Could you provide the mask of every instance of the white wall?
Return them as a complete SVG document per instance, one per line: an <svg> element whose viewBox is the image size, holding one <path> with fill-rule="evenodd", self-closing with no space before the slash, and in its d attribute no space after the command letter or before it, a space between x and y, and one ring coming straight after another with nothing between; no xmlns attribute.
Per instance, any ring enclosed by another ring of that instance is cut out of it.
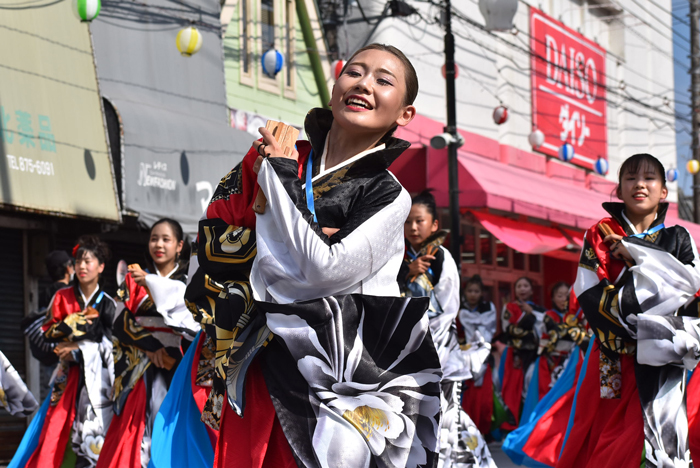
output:
<svg viewBox="0 0 700 468"><path fill-rule="evenodd" d="M609 4L609 1L525 0L520 2L515 21L519 34L496 33L503 41L529 51L529 12L528 3L596 42L607 51L607 95L609 179L616 180L618 167L626 158L635 153L648 152L658 157L667 169L676 165L673 89L673 63L671 0L617 0L623 11L617 13L594 6ZM531 150L526 138L531 130L530 59L528 54L457 18L453 19L459 75L457 81L457 117L459 127L525 150ZM375 29L361 22L340 27L338 34L341 51L350 55L352 51L369 42L389 43L398 47L410 58L419 75L420 91L416 103L419 113L435 120L445 122L445 86L440 67L444 64L442 27L431 20L440 14L439 8L423 2L407 0L425 20L415 15L402 19L386 18ZM453 6L464 16L484 25L477 0L453 0ZM510 118L504 125L496 126L490 116L500 100L509 108ZM368 16L380 15L385 0L359 0ZM669 184L669 200L676 201L676 184ZM361 17L355 2L351 8L351 17Z"/></svg>

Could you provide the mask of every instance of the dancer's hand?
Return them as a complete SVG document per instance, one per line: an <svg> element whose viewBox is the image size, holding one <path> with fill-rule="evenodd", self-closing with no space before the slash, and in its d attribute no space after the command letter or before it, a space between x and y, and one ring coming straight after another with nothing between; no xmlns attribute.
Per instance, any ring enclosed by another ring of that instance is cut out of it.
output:
<svg viewBox="0 0 700 468"><path fill-rule="evenodd" d="M59 359L64 360L72 360L72 354L71 356L72 351L79 349L78 343L73 342L62 342L58 343L54 349L54 353L58 356Z"/></svg>
<svg viewBox="0 0 700 468"><path fill-rule="evenodd" d="M134 281L140 286L145 287L146 285L146 278L147 274L138 264L134 264L129 266L128 271L131 275Z"/></svg>
<svg viewBox="0 0 700 468"><path fill-rule="evenodd" d="M430 267L430 262L436 258L430 255L425 255L415 259L408 265L409 271L409 277L416 277L422 274L427 272Z"/></svg>
<svg viewBox="0 0 700 468"><path fill-rule="evenodd" d="M622 236L615 234L610 234L604 238L604 242L610 246L610 251L613 257L624 260L629 263L634 261L631 255L628 250L621 241L623 238Z"/></svg>
<svg viewBox="0 0 700 468"><path fill-rule="evenodd" d="M253 147L259 154L253 167L253 171L257 174L264 158L266 157L275 158L286 158L298 161L299 155L297 149L292 149L289 155L286 154L270 131L263 127L259 127L259 131L263 138L263 141L256 141L253 143Z"/></svg>
<svg viewBox="0 0 700 468"><path fill-rule="evenodd" d="M160 368L166 367L164 362L164 358L167 354L165 348L161 348L155 352L145 351L146 354L151 362L156 366Z"/></svg>

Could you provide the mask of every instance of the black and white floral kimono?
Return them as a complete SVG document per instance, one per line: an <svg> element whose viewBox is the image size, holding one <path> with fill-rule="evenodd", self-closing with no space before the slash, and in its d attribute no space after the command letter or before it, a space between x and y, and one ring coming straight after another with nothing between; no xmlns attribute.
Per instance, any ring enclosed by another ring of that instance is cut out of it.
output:
<svg viewBox="0 0 700 468"><path fill-rule="evenodd" d="M9 412L13 416L21 417L31 415L39 406L36 400L16 370L4 354L0 351L0 406Z"/></svg>
<svg viewBox="0 0 700 468"><path fill-rule="evenodd" d="M439 468L489 468L495 466L482 434L461 405L462 381L480 377L480 373L490 353L491 345L482 339L466 349L460 347L457 336L456 321L460 305L460 279L456 264L450 253L441 244L444 237L439 237L434 240L427 239L425 244L432 244L437 247L429 270L415 278L408 278L408 265L415 259L426 254L428 245L423 245L419 252L415 252L411 245L407 242L403 265L397 278L405 296L425 296L431 299L428 315L431 333L438 353L443 373L441 384L441 403L442 415L439 445Z"/></svg>
<svg viewBox="0 0 700 468"><path fill-rule="evenodd" d="M316 108L308 114L305 125L313 150L308 164L309 145L298 141L300 159L307 162L300 180L297 161L283 158L265 158L258 175L258 183L268 199L266 212L256 218L257 253L250 276L257 307L266 314L267 325L275 336L263 355L262 369L278 418L299 467L402 467L435 466L440 413L440 363L428 330L427 299L401 298L396 278L403 256L403 225L411 206L411 198L387 168L410 144L395 137L326 171L326 138L332 122L332 112ZM304 181L311 169L313 202L307 204ZM340 229L330 238L322 232L322 226Z"/></svg>

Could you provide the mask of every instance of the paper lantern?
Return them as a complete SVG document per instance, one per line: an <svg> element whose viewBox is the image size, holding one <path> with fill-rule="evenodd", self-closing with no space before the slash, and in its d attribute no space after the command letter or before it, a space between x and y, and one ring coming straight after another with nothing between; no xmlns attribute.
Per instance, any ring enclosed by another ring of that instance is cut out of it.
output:
<svg viewBox="0 0 700 468"><path fill-rule="evenodd" d="M686 166L689 173L693 175L697 174L700 170L700 162L697 160L692 159L688 161Z"/></svg>
<svg viewBox="0 0 700 468"><path fill-rule="evenodd" d="M508 109L504 106L499 106L494 109L493 116L493 118L494 122L498 125L500 125L504 123L508 120L508 114L509 116Z"/></svg>
<svg viewBox="0 0 700 468"><path fill-rule="evenodd" d="M672 168L666 171L666 180L669 182L675 182L678 178L678 173L677 169L673 168Z"/></svg>
<svg viewBox="0 0 700 468"><path fill-rule="evenodd" d="M455 79L458 78L459 74L459 69L457 64L455 62L454 66L455 74ZM446 66L444 63L441 68L441 73L444 79L445 77L446 79Z"/></svg>
<svg viewBox="0 0 700 468"><path fill-rule="evenodd" d="M509 31L513 29L513 19L517 11L519 0L479 0L479 8L485 20L485 29L489 31Z"/></svg>
<svg viewBox="0 0 700 468"><path fill-rule="evenodd" d="M607 160L601 157L600 156L594 165L593 168L596 173L600 175L606 175L608 172L609 168L609 164Z"/></svg>
<svg viewBox="0 0 700 468"><path fill-rule="evenodd" d="M82 22L90 22L95 19L98 15L101 9L101 0L73 0L72 3L74 13L78 19Z"/></svg>
<svg viewBox="0 0 700 468"><path fill-rule="evenodd" d="M545 140L545 135L540 129L536 129L528 136L528 140L533 149L537 149L543 144Z"/></svg>
<svg viewBox="0 0 700 468"><path fill-rule="evenodd" d="M574 149L572 145L568 143L563 143L561 147L560 147L558 151L558 155L559 159L565 162L570 162L573 158L575 153Z"/></svg>
<svg viewBox="0 0 700 468"><path fill-rule="evenodd" d="M176 44L181 55L188 57L198 52L202 46L202 36L198 29L192 26L181 29L176 36Z"/></svg>
<svg viewBox="0 0 700 468"><path fill-rule="evenodd" d="M282 54L278 51L274 49L270 49L262 55L262 69L264 74L271 78L275 78L276 74L280 72L282 68L284 63L284 59Z"/></svg>
<svg viewBox="0 0 700 468"><path fill-rule="evenodd" d="M336 60L332 62L331 68L331 72L335 80L339 78L343 68L345 66L346 62L347 61L341 60Z"/></svg>

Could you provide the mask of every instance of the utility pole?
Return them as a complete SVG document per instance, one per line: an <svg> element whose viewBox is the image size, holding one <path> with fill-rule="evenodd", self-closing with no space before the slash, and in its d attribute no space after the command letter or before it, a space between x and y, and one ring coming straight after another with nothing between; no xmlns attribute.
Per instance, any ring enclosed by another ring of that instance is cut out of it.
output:
<svg viewBox="0 0 700 468"><path fill-rule="evenodd" d="M451 26L451 0L445 0L445 13L444 17L445 36L444 40L445 58L446 101L447 117L447 126L443 129L453 137L449 143L448 150L449 192L451 224L450 251L457 265L458 271L461 278L461 244L459 198L458 165L457 152L460 145L457 129L456 112L455 71L454 55L455 51L454 38Z"/></svg>
<svg viewBox="0 0 700 468"><path fill-rule="evenodd" d="M700 0L690 0L690 16L691 56L691 65L690 69L691 79L691 93L692 105L691 109L692 119L692 158L696 160L700 160L700 141L699 137L700 127L700 31L699 27L700 13ZM693 175L693 215L695 223L700 223L700 173Z"/></svg>

